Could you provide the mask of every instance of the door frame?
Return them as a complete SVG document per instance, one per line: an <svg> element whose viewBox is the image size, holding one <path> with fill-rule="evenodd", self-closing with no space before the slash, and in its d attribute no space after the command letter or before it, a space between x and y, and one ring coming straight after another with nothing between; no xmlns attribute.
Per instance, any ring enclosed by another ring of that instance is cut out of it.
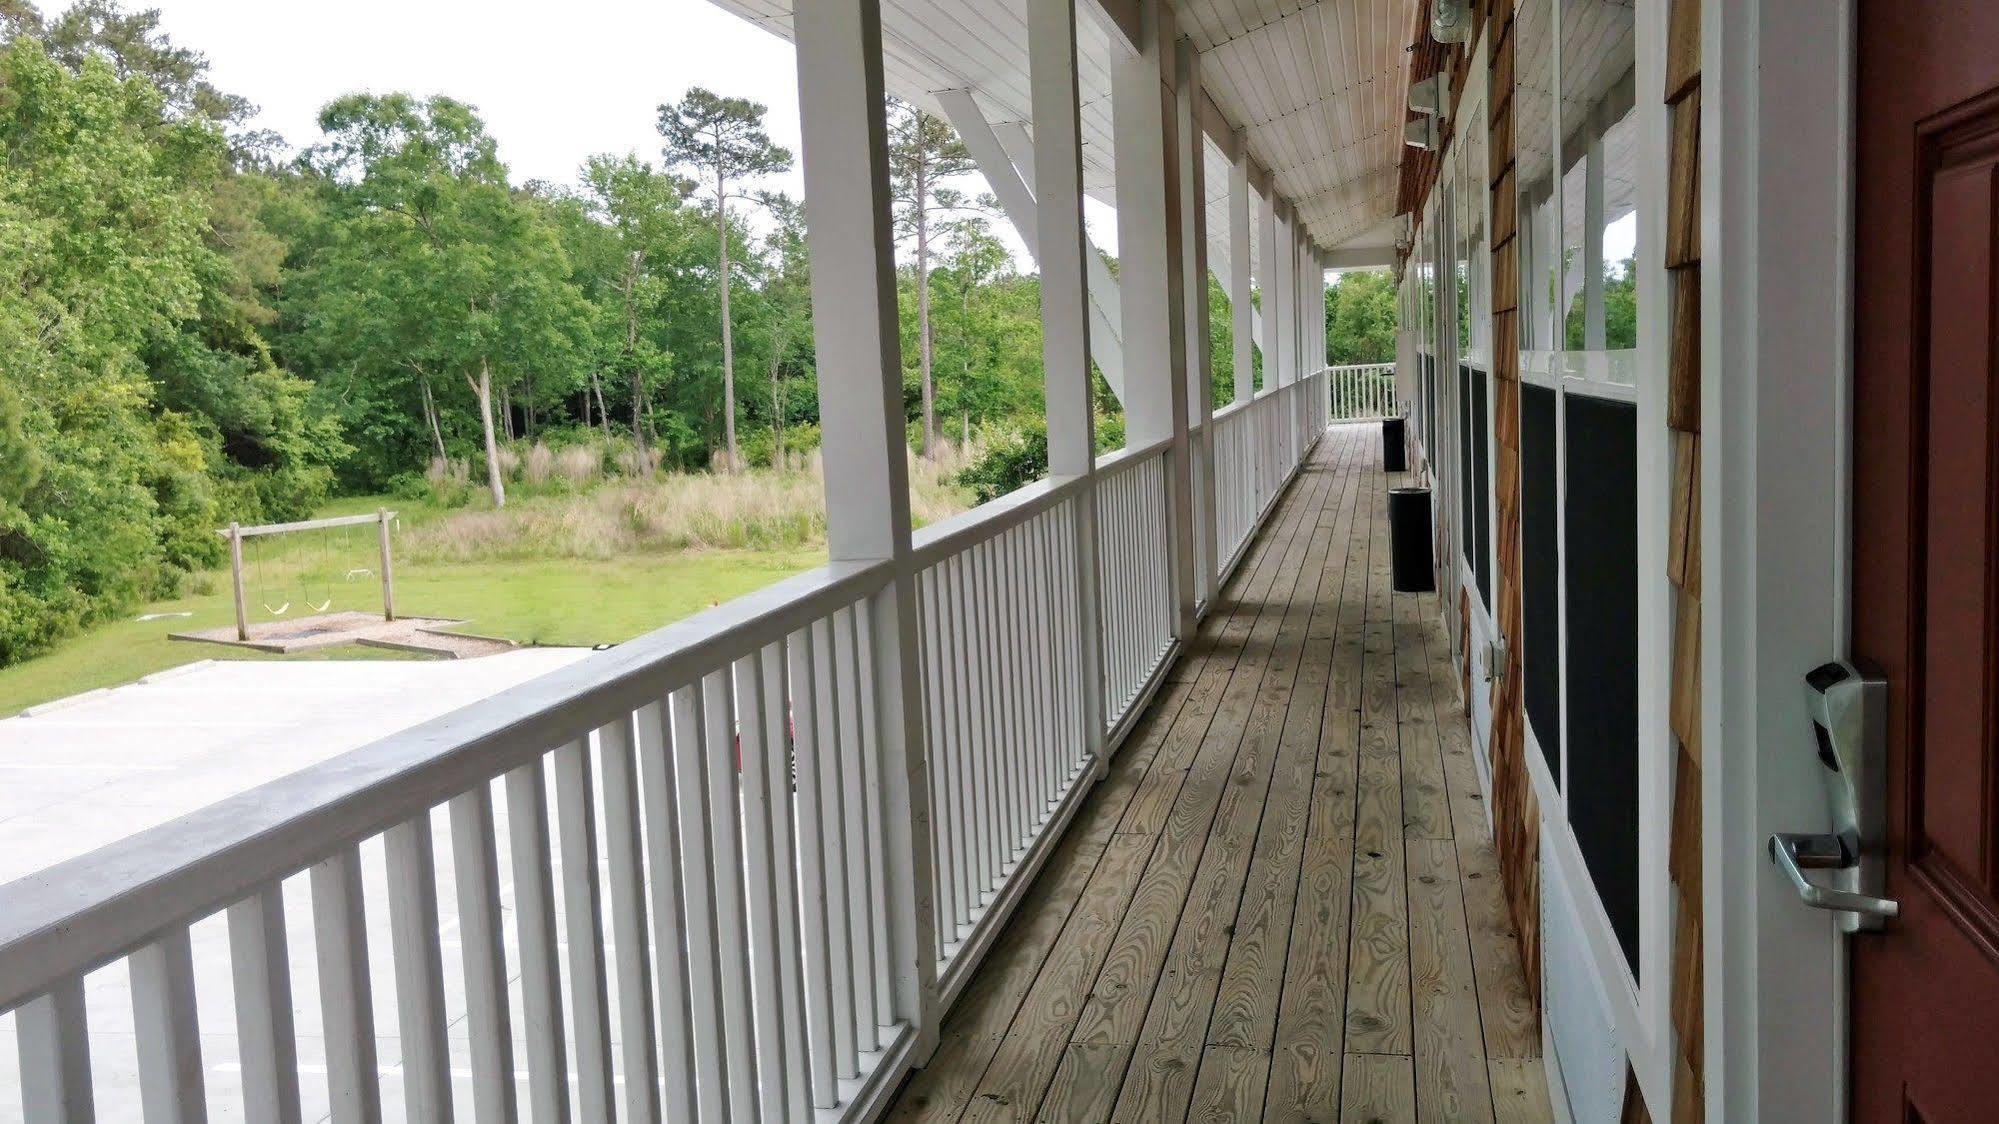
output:
<svg viewBox="0 0 1999 1124"><path fill-rule="evenodd" d="M1822 830L1827 818L1805 707L1801 675L1811 666L1848 652L1850 581L1854 2L1845 0L1702 0L1701 215L1702 267L1702 541L1702 744L1706 1108L1710 1120L1790 1119L1844 1121L1848 1112L1846 947L1829 914L1806 909L1763 853L1770 832Z"/></svg>

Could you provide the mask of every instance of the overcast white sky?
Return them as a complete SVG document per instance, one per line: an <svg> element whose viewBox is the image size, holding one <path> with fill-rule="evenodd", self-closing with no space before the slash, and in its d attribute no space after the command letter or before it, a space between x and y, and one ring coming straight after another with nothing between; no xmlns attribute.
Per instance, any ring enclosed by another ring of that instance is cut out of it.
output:
<svg viewBox="0 0 1999 1124"><path fill-rule="evenodd" d="M594 154L634 152L655 163L661 162L655 110L697 85L766 104L768 133L797 156L799 137L795 58L791 44L704 0L565 0L558 4L485 0L129 0L128 7L159 7L164 28L177 44L204 52L211 64L211 78L221 89L247 97L261 109L254 126L276 130L296 149L317 140L317 111L332 98L353 91L447 94L478 107L516 184L535 179L574 184L583 161ZM792 172L768 178L765 185L801 197L802 179L795 161ZM1022 270L1034 269L1010 225L1001 220L993 228L1013 248ZM1114 221L1105 207L1104 221L1093 222L1101 244L1115 251ZM983 193L986 183L975 175L960 188Z"/></svg>
<svg viewBox="0 0 1999 1124"><path fill-rule="evenodd" d="M791 45L702 0L564 0L560 3L476 0L129 0L128 7L159 7L164 28L177 43L207 54L215 83L262 106L256 125L276 130L295 146L314 141L318 108L340 94L358 90L448 94L479 107L517 183L533 178L573 183L582 160L593 154L634 152L658 162L656 107L698 84L769 105L768 128L776 141L796 151L798 139L796 82ZM772 183L796 193L801 189L795 172Z"/></svg>

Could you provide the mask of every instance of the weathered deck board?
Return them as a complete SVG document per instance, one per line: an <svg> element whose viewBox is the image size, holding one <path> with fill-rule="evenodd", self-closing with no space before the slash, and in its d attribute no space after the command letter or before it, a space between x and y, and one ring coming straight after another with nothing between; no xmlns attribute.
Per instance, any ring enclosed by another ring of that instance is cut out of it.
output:
<svg viewBox="0 0 1999 1124"><path fill-rule="evenodd" d="M891 1114L907 1120L1046 1120L1533 1121L1549 1119L1538 1042L1499 888L1436 597L1390 594L1384 479L1373 426L1333 429L1284 497L1195 639L1083 807L953 1009L931 1064L911 1076Z"/></svg>

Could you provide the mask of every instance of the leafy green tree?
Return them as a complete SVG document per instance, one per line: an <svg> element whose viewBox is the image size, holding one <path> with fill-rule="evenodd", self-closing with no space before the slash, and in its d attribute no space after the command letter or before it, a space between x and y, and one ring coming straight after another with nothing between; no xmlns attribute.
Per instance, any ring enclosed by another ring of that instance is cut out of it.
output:
<svg viewBox="0 0 1999 1124"><path fill-rule="evenodd" d="M1610 350L1627 350L1637 347L1636 261L1634 254L1620 261L1605 261L1603 268L1603 296L1605 323L1605 349ZM1579 283L1566 316L1565 332L1566 346L1571 350L1586 349L1585 322L1585 298Z"/></svg>
<svg viewBox="0 0 1999 1124"><path fill-rule="evenodd" d="M767 354L771 400L772 466L782 472L789 467L785 430L794 410L790 389L801 373L810 376L812 368L811 299L808 254L802 205L783 195L772 196L771 212L776 226L764 245L768 267L760 293L767 307L764 318L768 327ZM816 418L816 394L802 395Z"/></svg>
<svg viewBox="0 0 1999 1124"><path fill-rule="evenodd" d="M703 87L693 87L679 103L658 106L658 129L665 141L664 154L670 167L698 168L713 194L719 271L718 283L722 337L724 424L728 464L732 472L741 468L737 437L733 339L730 318L730 277L731 267L729 211L730 200L761 199L741 192L739 186L759 177L789 170L792 153L771 141L763 125L767 107L747 99L721 97Z"/></svg>
<svg viewBox="0 0 1999 1124"><path fill-rule="evenodd" d="M1010 250L994 236L983 218L974 214L946 221L940 229L942 253L929 277L932 292L930 326L935 338L936 368L954 375L940 386L935 399L939 412L962 419L967 429L972 418L985 421L1040 416L1044 410L1038 277L1019 275ZM921 321L908 321L909 302L904 301L905 337L921 332ZM905 270L905 282L914 292L920 282L915 269Z"/></svg>
<svg viewBox="0 0 1999 1124"><path fill-rule="evenodd" d="M946 121L908 103L892 98L888 106L889 180L898 234L912 241L915 255L915 293L917 309L917 346L924 454L934 455L938 439L930 283L933 216L963 212L968 202L963 194L944 185L946 180L973 172L977 166L970 151Z"/></svg>
<svg viewBox="0 0 1999 1124"><path fill-rule="evenodd" d="M494 413L495 364L517 372L559 367L587 333L586 311L568 278L568 263L544 213L510 190L494 144L473 108L443 96L424 100L400 93L348 95L326 106L319 119L326 138L305 157L328 186L338 227L318 266L318 330L338 334L326 351L345 364L349 377L413 387L438 448L442 448L438 379L458 375L473 398L480 427L489 493L496 507L506 503Z"/></svg>
<svg viewBox="0 0 1999 1124"><path fill-rule="evenodd" d="M1325 289L1327 346L1330 362L1335 365L1384 363L1394 361L1397 308L1397 295L1393 275L1386 270L1346 271Z"/></svg>
<svg viewBox="0 0 1999 1124"><path fill-rule="evenodd" d="M631 398L630 428L643 470L650 471L645 452L649 444L644 423L648 377L663 378L670 372L670 357L643 327L658 305L660 288L667 283L657 268L673 264L676 254L688 244L689 222L683 201L692 190L691 182L656 169L630 155L621 158L595 157L584 168L585 192L594 217L614 234L618 248L616 281L612 285L617 313L609 338L616 341L612 367L625 377Z"/></svg>
<svg viewBox="0 0 1999 1124"><path fill-rule="evenodd" d="M0 664L12 662L173 583L179 573L214 556L214 496L201 435L184 415L159 409L145 357L150 345L198 317L207 263L205 185L217 166L222 138L205 122L165 120L159 94L142 79L121 80L103 58L85 58L74 73L57 64L34 39L18 38L0 52L0 284L10 296L0 303L0 425L10 449L0 462Z"/></svg>

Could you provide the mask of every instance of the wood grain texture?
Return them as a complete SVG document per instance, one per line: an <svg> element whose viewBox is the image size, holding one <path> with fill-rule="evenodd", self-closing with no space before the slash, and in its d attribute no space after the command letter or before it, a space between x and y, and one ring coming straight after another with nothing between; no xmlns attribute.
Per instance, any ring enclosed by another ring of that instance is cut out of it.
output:
<svg viewBox="0 0 1999 1124"><path fill-rule="evenodd" d="M1350 1054L1345 1057L1345 1078L1339 1120L1344 1124L1412 1124L1418 1119L1411 1062L1407 1056Z"/></svg>
<svg viewBox="0 0 1999 1124"><path fill-rule="evenodd" d="M1699 599L1682 591L1676 595L1671 673L1672 679L1669 719L1672 731L1689 750L1695 761L1699 761L1700 673L1700 630L1701 608Z"/></svg>
<svg viewBox="0 0 1999 1124"><path fill-rule="evenodd" d="M1700 272L1697 266L1686 266L1668 272L1672 313L1669 347L1668 427L1679 432L1697 433L1700 428L1701 394Z"/></svg>
<svg viewBox="0 0 1999 1124"><path fill-rule="evenodd" d="M1542 1124L1553 1119L1543 1060L1536 1059L1495 1059L1489 1062L1496 1124Z"/></svg>
<svg viewBox="0 0 1999 1124"><path fill-rule="evenodd" d="M1538 1039L1477 792L1472 745L1452 686L1438 597L1389 593L1384 477L1375 427L1341 427L1324 439L1188 651L1186 669L1149 708L947 1017L938 1053L908 1081L890 1113L896 1120L1473 1120L1544 1101L1491 1075L1539 1076ZM1493 1064L1494 1046L1524 1052L1511 1071ZM1357 1036L1348 1027L1353 1014L1379 1019ZM1505 1119L1540 1120L1529 1106ZM1385 1052L1356 1045L1363 1039L1396 1047Z"/></svg>
<svg viewBox="0 0 1999 1124"><path fill-rule="evenodd" d="M1680 433L1672 437L1673 477L1669 504L1668 579L1676 588L1685 588L1687 583L1687 561L1690 536L1697 534L1698 530L1694 516L1698 504L1697 489L1698 469L1696 435Z"/></svg>
<svg viewBox="0 0 1999 1124"><path fill-rule="evenodd" d="M1668 844L1668 875L1675 887L1670 1020L1673 1025L1673 1075L1669 1111L1674 1124L1698 1124L1705 1116L1703 1087L1702 866L1700 703L1701 492L1700 423L1703 374L1701 356L1700 140L1702 4L1697 0L1668 0L1664 96L1669 116L1666 259L1671 279L1672 320L1668 343L1668 426L1673 432L1673 477L1668 544L1668 578L1674 589L1674 632L1669 690L1669 723L1676 736L1673 803Z"/></svg>
<svg viewBox="0 0 1999 1124"><path fill-rule="evenodd" d="M1702 878L1699 843L1701 822L1700 769L1693 756L1683 744L1675 752L1674 794L1671 827L1673 839L1669 863L1669 878L1697 907L1701 899Z"/></svg>
<svg viewBox="0 0 1999 1124"><path fill-rule="evenodd" d="M1363 586L1351 579L1339 601L1333 668L1325 700L1318 767L1312 782L1311 806L1283 979L1266 1105L1269 1115L1328 1118L1338 1113L1353 861L1355 802L1359 753L1360 669L1364 655L1365 596ZM1366 574L1371 535L1348 538L1348 575ZM1369 503L1366 520L1381 517L1382 510Z"/></svg>
<svg viewBox="0 0 1999 1124"><path fill-rule="evenodd" d="M1411 839L1407 841L1410 944L1410 972L1415 1051L1414 1060L1419 1119L1442 1121L1490 1120L1493 1111L1456 850L1449 839Z"/></svg>
<svg viewBox="0 0 1999 1124"><path fill-rule="evenodd" d="M1353 900L1349 960L1346 1045L1351 1052L1405 1054L1411 1051L1407 911L1404 865L1401 776L1393 684L1393 633L1388 590L1370 585L1366 599L1360 726L1360 757L1354 851ZM1386 555L1385 526L1380 531L1380 552Z"/></svg>
<svg viewBox="0 0 1999 1124"><path fill-rule="evenodd" d="M1667 203L1667 222L1664 265L1670 270L1698 263L1700 259L1700 188L1699 147L1700 87L1696 83L1669 111L1671 136L1668 162Z"/></svg>
<svg viewBox="0 0 1999 1124"><path fill-rule="evenodd" d="M1669 0L1664 101L1669 105L1682 99L1700 79L1701 0Z"/></svg>

